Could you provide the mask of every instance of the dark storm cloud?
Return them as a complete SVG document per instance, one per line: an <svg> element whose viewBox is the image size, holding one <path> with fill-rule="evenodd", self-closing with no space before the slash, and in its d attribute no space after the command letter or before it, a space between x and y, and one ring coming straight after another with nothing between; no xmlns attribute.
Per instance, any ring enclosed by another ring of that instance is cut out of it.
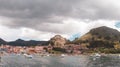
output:
<svg viewBox="0 0 120 67"><path fill-rule="evenodd" d="M67 18L88 19L93 20L104 19L115 20L119 20L120 14L120 5L115 5L118 4L117 1L118 0L114 0L117 2L115 3L113 3L112 0L0 0L0 16L6 17L11 19L11 17L14 21L10 23L2 23L3 25L7 25L7 26L15 28L24 27L29 27L35 29L41 30L48 31L54 30L55 29L51 27L49 28L45 28L45 26L49 27L49 24L55 24L59 23L62 24L62 21ZM56 32L55 30L54 32Z"/></svg>
<svg viewBox="0 0 120 67"><path fill-rule="evenodd" d="M28 26L28 27L35 26L36 28L36 25L44 23L56 23L61 22L62 18L64 18L64 17L69 15L70 14L72 10L72 5L73 7L72 3L74 4L77 0L76 1L70 0L56 0L58 1L54 0L0 0L0 16L2 16L11 18L15 19L13 20L15 21L9 24L7 23L8 26L14 27L15 25L15 27ZM56 18L57 17L59 18Z"/></svg>
<svg viewBox="0 0 120 67"><path fill-rule="evenodd" d="M61 15L61 14L65 15L65 14L70 12L71 10L71 4L69 4L70 2L68 3L64 1L65 0L57 0L59 1L53 0L33 0L35 1L31 0L0 0L0 9L1 15L2 15L10 17L23 18L47 18L52 16L50 15ZM63 3L65 2L65 4Z"/></svg>

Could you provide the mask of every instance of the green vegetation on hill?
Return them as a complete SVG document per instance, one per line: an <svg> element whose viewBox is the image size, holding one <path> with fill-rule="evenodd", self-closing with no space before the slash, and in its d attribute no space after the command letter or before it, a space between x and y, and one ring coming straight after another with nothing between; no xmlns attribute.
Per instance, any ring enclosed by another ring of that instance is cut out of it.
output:
<svg viewBox="0 0 120 67"><path fill-rule="evenodd" d="M101 27L95 28L91 30L80 38L77 39L73 41L73 43L82 45L88 48L90 50L87 52L97 52L95 51L106 53L120 53L119 49L120 51L120 32L114 29L107 27L103 26Z"/></svg>

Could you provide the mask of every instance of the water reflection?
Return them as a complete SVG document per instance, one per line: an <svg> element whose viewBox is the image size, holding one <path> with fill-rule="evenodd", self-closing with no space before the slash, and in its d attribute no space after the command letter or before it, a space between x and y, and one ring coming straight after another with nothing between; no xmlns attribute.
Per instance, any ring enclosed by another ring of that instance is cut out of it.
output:
<svg viewBox="0 0 120 67"><path fill-rule="evenodd" d="M1 61L0 64L1 66L0 67L118 67L120 66L119 62L120 64L120 57L116 56L102 56L98 58L94 57L81 55L82 56L66 56L63 58L62 58L59 56L51 56L47 57L47 56L45 57L35 56L31 59L25 58L24 56L20 55L21 56L15 55L10 55L6 56L3 56Z"/></svg>

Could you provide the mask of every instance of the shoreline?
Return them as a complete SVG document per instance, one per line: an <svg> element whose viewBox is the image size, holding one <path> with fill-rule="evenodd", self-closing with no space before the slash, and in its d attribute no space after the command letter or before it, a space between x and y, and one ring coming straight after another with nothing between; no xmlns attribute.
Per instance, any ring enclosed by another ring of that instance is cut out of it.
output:
<svg viewBox="0 0 120 67"><path fill-rule="evenodd" d="M47 53L45 54L27 54L29 55L42 56L63 56L61 55L68 56L81 56L82 55L87 56L91 56L97 54L95 53L90 53L78 54L69 54L65 53L57 54L51 54ZM113 53L109 54L101 53L96 53L99 54L102 56L118 56L119 55L120 57L120 53L112 54ZM2 53L4 54L0 54L0 56L11 55L23 55L27 53L22 54L18 53L19 54L13 53Z"/></svg>

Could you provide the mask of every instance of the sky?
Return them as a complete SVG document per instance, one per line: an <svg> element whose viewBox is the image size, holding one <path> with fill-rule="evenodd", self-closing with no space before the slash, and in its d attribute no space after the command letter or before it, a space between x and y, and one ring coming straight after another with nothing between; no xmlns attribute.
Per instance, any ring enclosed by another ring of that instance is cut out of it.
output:
<svg viewBox="0 0 120 67"><path fill-rule="evenodd" d="M118 30L119 32L120 30L120 4L120 0L0 0L0 38L5 39L3 40L10 41L15 40L19 38L26 40L48 40L55 35L59 34L68 39L72 40L77 37L79 37L83 35L89 31L90 29L102 26L107 26Z"/></svg>

